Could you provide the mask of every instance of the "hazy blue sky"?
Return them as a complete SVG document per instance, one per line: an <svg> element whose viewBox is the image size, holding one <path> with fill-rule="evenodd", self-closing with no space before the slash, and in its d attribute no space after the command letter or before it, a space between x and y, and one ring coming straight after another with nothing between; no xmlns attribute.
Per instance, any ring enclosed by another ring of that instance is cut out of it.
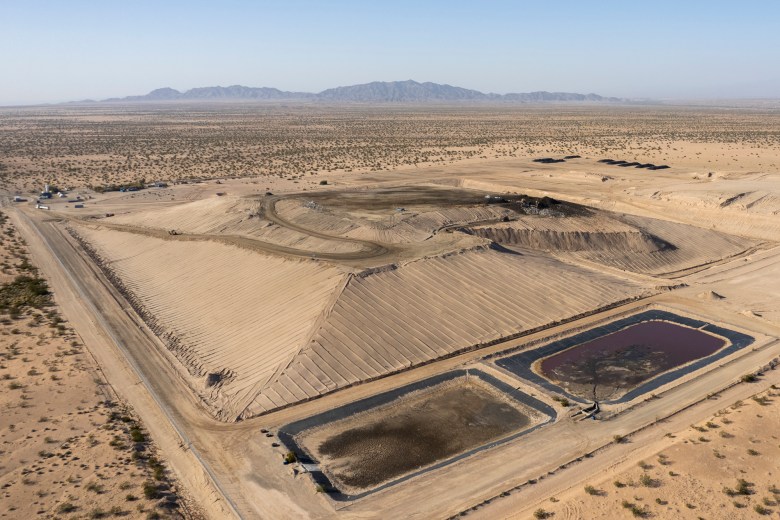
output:
<svg viewBox="0 0 780 520"><path fill-rule="evenodd" d="M166 85L183 91L191 87L238 84L310 91L376 80L405 80L432 81L497 93L555 90L628 97L780 97L780 1L688 1L488 1L364 0L360 1L122 0L0 0L0 105L142 94Z"/></svg>

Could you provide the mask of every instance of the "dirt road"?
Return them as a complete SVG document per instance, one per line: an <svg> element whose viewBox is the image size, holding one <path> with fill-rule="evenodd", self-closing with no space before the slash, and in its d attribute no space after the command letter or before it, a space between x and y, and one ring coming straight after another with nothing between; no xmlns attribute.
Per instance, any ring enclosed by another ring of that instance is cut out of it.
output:
<svg viewBox="0 0 780 520"><path fill-rule="evenodd" d="M36 260L46 274L65 315L74 326L103 369L115 390L139 412L154 438L158 441L179 478L199 497L205 510L215 518L232 517L236 515L234 506L217 483L209 464L201 457L199 447L204 441L211 443L214 439L192 436L192 432L218 432L222 425L206 416L170 365L157 348L141 323L131 320L116 295L111 293L101 281L102 275L82 258L56 223L19 211L14 214L15 222L25 237Z"/></svg>

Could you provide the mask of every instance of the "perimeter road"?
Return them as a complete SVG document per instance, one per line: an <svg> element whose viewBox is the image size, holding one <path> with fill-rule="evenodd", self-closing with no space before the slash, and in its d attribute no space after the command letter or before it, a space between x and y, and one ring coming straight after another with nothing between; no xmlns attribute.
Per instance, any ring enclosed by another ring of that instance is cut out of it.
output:
<svg viewBox="0 0 780 520"><path fill-rule="evenodd" d="M97 274L84 261L54 222L40 221L29 216L23 210L14 212L16 225L25 238L36 261L47 275L58 302L106 374L108 380L120 396L130 403L163 451L165 458L211 518L241 518L238 508L228 494L210 466L202 457L183 428L181 423L211 423L211 427L219 427L220 423L207 419L201 411L192 408L198 403L172 397L190 395L186 389L171 390L169 386L183 384L178 376L165 369L167 364L140 325L131 322L116 299L108 298Z"/></svg>

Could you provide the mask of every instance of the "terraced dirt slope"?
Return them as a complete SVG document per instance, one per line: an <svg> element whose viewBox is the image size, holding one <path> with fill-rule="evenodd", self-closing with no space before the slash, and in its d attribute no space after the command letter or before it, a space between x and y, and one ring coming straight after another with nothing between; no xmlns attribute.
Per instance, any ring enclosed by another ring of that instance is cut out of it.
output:
<svg viewBox="0 0 780 520"><path fill-rule="evenodd" d="M535 256L504 253L485 248L420 260L402 266L352 276L342 292L304 347L268 386L261 391L242 414L247 417L332 390L425 362L466 348L574 316L642 293L645 289L637 284L592 271L565 265L554 259Z"/></svg>
<svg viewBox="0 0 780 520"><path fill-rule="evenodd" d="M648 254L664 248L670 248L669 244L629 224L594 213L590 216L565 218L532 216L523 217L507 222L500 222L464 228L466 232L506 245L512 245L553 252L563 252L603 250L627 252L635 254Z"/></svg>
<svg viewBox="0 0 780 520"><path fill-rule="evenodd" d="M345 270L320 261L283 259L210 241L179 241L80 225L76 232L94 249L101 262L147 322L185 368L195 388L218 417L229 420L248 417L317 396L353 384L417 365L464 349L577 315L643 293L644 287L589 270L568 266L552 258L505 253L483 247L350 274Z"/></svg>
<svg viewBox="0 0 780 520"><path fill-rule="evenodd" d="M579 252L574 255L625 270L655 275L667 274L716 261L738 254L758 244L757 240L745 238L683 224L643 217L625 215L620 217L622 221L637 228L674 246L673 248L661 249L642 255L631 254L630 252L612 250Z"/></svg>
<svg viewBox="0 0 780 520"><path fill-rule="evenodd" d="M654 275L667 274L720 260L740 253L756 245L759 241L683 224L642 217L595 212L590 215L561 218L553 217L526 216L509 222L500 222L464 228L466 232L503 244L546 251L565 258L586 260L632 272Z"/></svg>
<svg viewBox="0 0 780 520"><path fill-rule="evenodd" d="M213 242L177 242L128 233L79 227L77 232L90 243L126 288L130 299L141 308L146 321L186 368L192 378L194 386L220 417L236 417L236 407L272 377L279 366L291 357L305 341L307 334L345 274L338 269L318 262L291 260L259 254Z"/></svg>

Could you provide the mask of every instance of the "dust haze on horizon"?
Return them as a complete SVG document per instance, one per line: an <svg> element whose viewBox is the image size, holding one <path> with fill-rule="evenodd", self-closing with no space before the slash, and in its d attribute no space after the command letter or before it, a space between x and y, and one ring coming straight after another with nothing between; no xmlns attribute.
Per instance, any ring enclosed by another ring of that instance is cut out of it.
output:
<svg viewBox="0 0 780 520"><path fill-rule="evenodd" d="M0 91L0 105L35 104L139 95L164 86L177 89L236 84L293 91L316 92L338 86L410 79L448 84L491 93L546 91L579 92L626 98L676 99L777 98L780 91L780 71L776 67L780 39L773 24L780 16L780 5L763 2L658 2L646 7L609 1L594 7L564 0L551 7L500 1L486 4L432 1L421 5L408 1L370 5L352 0L326 4L304 1L254 3L236 0L215 4L172 1L162 5L145 0L126 5L78 0L66 4L47 0L28 2L13 0L0 4L0 18L5 21L0 43L4 51L4 78Z"/></svg>

